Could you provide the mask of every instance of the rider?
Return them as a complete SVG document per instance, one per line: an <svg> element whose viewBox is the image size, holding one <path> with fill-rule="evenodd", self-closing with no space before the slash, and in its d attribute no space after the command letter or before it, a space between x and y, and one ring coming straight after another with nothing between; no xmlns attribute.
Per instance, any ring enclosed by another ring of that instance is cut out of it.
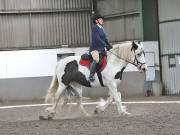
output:
<svg viewBox="0 0 180 135"><path fill-rule="evenodd" d="M97 66L100 60L100 56L106 54L106 50L110 50L112 47L108 41L106 34L103 28L104 20L103 16L99 15L101 14L96 14L95 16L94 14L93 20L94 26L93 24L92 31L92 43L91 43L89 51L93 59L93 62L91 63L90 70L89 80L92 81L94 81L95 80L94 75L96 71L98 66Z"/></svg>

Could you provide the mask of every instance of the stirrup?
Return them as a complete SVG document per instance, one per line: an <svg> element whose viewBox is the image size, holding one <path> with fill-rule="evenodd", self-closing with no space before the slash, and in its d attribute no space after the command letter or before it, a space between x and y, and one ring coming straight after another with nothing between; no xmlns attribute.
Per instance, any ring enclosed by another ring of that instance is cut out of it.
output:
<svg viewBox="0 0 180 135"><path fill-rule="evenodd" d="M94 75L90 75L89 78L90 83L91 82L95 81L95 79Z"/></svg>

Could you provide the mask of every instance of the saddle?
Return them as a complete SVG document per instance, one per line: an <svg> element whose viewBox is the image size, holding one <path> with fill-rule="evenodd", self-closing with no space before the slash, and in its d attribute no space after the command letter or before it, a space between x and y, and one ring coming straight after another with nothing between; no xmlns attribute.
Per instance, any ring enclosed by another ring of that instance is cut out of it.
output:
<svg viewBox="0 0 180 135"><path fill-rule="evenodd" d="M104 86L101 73L103 71L107 64L107 55L105 54L100 54L100 61L98 65L97 71L96 71L99 81L102 87L103 86ZM90 69L91 63L93 60L92 56L86 53L82 55L80 60L79 63L79 64L88 68L89 69Z"/></svg>
<svg viewBox="0 0 180 135"><path fill-rule="evenodd" d="M90 68L90 66L93 60L92 56L86 53L82 55L80 60L79 63L79 64L88 68L89 70ZM100 55L100 61L98 65L98 69L96 69L100 72L102 72L106 66L107 64L107 57L104 53L103 55Z"/></svg>

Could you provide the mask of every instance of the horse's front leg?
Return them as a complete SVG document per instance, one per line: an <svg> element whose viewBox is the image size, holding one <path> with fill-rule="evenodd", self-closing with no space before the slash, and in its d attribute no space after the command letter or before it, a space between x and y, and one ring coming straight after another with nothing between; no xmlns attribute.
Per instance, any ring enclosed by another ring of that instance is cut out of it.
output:
<svg viewBox="0 0 180 135"><path fill-rule="evenodd" d="M121 97L121 93L117 91L117 84L115 83L111 83L113 84L109 84L108 87L110 91L110 92L114 98L115 100L118 111L119 114L124 113L122 114L127 114L128 115L129 114L126 110L125 106L122 105Z"/></svg>
<svg viewBox="0 0 180 135"><path fill-rule="evenodd" d="M100 102L96 107L94 113L96 113L97 114L99 110L103 112L112 104L113 100L113 97L110 93L110 95L106 101L102 100Z"/></svg>

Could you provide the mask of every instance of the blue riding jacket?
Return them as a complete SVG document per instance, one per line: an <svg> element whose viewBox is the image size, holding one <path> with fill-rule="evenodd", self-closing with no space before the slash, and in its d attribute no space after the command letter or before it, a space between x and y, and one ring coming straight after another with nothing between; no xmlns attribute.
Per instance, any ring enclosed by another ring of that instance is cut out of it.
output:
<svg viewBox="0 0 180 135"><path fill-rule="evenodd" d="M89 51L91 52L92 51L96 50L100 53L105 53L105 48L107 48L107 50L111 49L112 47L108 41L107 36L106 38L106 34L103 29L104 28L100 28L97 24L95 25L93 25L92 32L92 43L91 43Z"/></svg>

